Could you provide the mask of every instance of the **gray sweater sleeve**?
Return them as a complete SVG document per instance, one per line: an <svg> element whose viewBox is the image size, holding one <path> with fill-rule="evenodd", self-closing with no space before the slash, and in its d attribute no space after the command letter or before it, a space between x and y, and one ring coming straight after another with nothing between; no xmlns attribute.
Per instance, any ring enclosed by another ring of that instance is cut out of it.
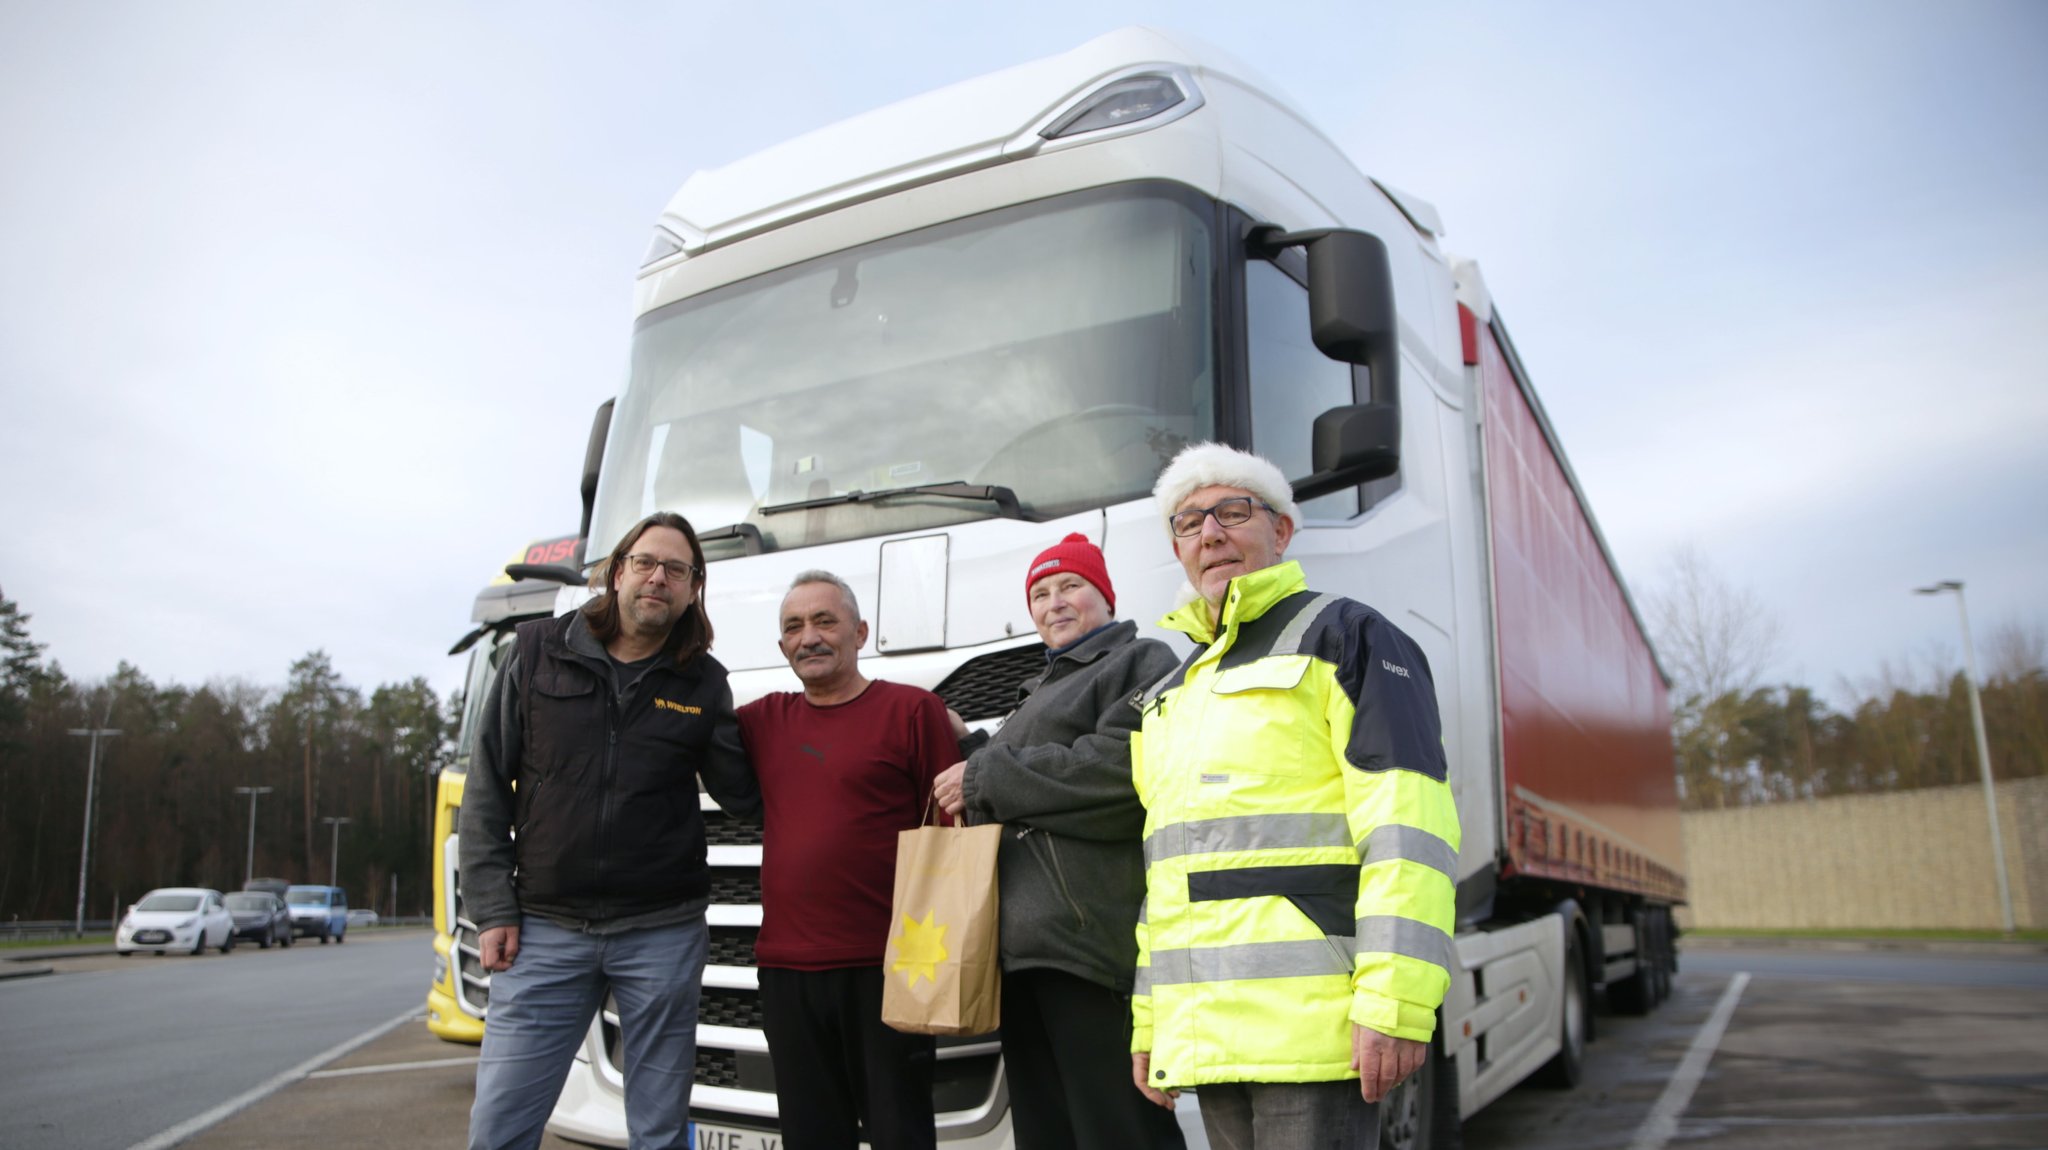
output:
<svg viewBox="0 0 2048 1150"><path fill-rule="evenodd" d="M1142 833L1145 814L1130 777L1129 741L1142 716L1127 700L1178 666L1170 649L1156 640L1141 639L1121 646L1073 676L1089 676L1088 689L1064 715L1033 714L1034 708L1054 705L1044 689L1027 700L992 742L969 757L962 795L970 811L997 822L1019 822L1073 838L1106 841L1135 841ZM1058 741L1061 734L1071 736L1071 743Z"/></svg>
<svg viewBox="0 0 2048 1150"><path fill-rule="evenodd" d="M478 736L471 755L459 816L459 871L465 915L481 929L520 924L520 910L513 882L515 855L511 832L515 808L512 785L523 751L523 715L520 710L519 659L516 650L507 659L480 713Z"/></svg>

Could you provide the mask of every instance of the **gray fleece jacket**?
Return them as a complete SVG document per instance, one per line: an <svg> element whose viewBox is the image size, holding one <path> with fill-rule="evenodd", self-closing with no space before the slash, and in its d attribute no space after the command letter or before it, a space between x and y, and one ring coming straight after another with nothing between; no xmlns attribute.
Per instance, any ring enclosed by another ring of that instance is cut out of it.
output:
<svg viewBox="0 0 2048 1150"><path fill-rule="evenodd" d="M1136 956L1135 925L1145 890L1141 837L1145 815L1130 778L1129 738L1142 717L1129 700L1179 665L1169 647L1154 639L1138 639L1135 622L1115 623L1051 658L1044 673L1020 686L1021 704L988 743L968 756L962 794L972 820L1004 823L999 859L1002 965L1007 970L1054 968L1128 994L1132 988Z"/></svg>

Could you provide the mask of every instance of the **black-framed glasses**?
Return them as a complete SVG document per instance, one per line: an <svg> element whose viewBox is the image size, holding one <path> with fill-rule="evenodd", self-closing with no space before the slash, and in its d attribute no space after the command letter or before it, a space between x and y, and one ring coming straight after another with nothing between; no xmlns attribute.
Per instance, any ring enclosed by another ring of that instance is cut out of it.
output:
<svg viewBox="0 0 2048 1150"><path fill-rule="evenodd" d="M1205 518L1213 515L1220 526L1227 528L1240 525L1251 519L1255 509L1273 512L1274 508L1253 498L1240 496L1227 498L1207 508L1190 508L1174 513L1169 520L1173 534L1178 537L1191 537L1201 532Z"/></svg>
<svg viewBox="0 0 2048 1150"><path fill-rule="evenodd" d="M624 557L630 570L636 575L649 576L657 566L662 567L670 581L680 582L693 580L702 575L702 569L686 561L674 560L662 560L655 556L642 553L629 553Z"/></svg>

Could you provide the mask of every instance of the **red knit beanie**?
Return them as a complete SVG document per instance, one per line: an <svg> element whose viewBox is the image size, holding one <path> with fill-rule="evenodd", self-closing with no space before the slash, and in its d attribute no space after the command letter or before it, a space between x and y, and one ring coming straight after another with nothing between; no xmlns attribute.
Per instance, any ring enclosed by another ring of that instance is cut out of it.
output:
<svg viewBox="0 0 2048 1150"><path fill-rule="evenodd" d="M1025 587L1028 602L1031 586L1042 577L1063 572L1077 574L1093 586L1102 594L1112 613L1115 609L1115 596L1101 551L1081 533L1071 533L1055 545L1042 552L1034 559L1027 572Z"/></svg>

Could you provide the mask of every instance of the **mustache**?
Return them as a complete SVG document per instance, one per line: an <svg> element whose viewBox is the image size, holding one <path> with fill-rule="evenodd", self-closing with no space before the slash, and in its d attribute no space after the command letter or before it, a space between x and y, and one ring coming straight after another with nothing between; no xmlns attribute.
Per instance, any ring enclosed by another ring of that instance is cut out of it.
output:
<svg viewBox="0 0 2048 1150"><path fill-rule="evenodd" d="M829 656L835 654L834 649L826 644L814 644L812 645L799 647L795 652L793 657L798 658L809 657L815 655Z"/></svg>

